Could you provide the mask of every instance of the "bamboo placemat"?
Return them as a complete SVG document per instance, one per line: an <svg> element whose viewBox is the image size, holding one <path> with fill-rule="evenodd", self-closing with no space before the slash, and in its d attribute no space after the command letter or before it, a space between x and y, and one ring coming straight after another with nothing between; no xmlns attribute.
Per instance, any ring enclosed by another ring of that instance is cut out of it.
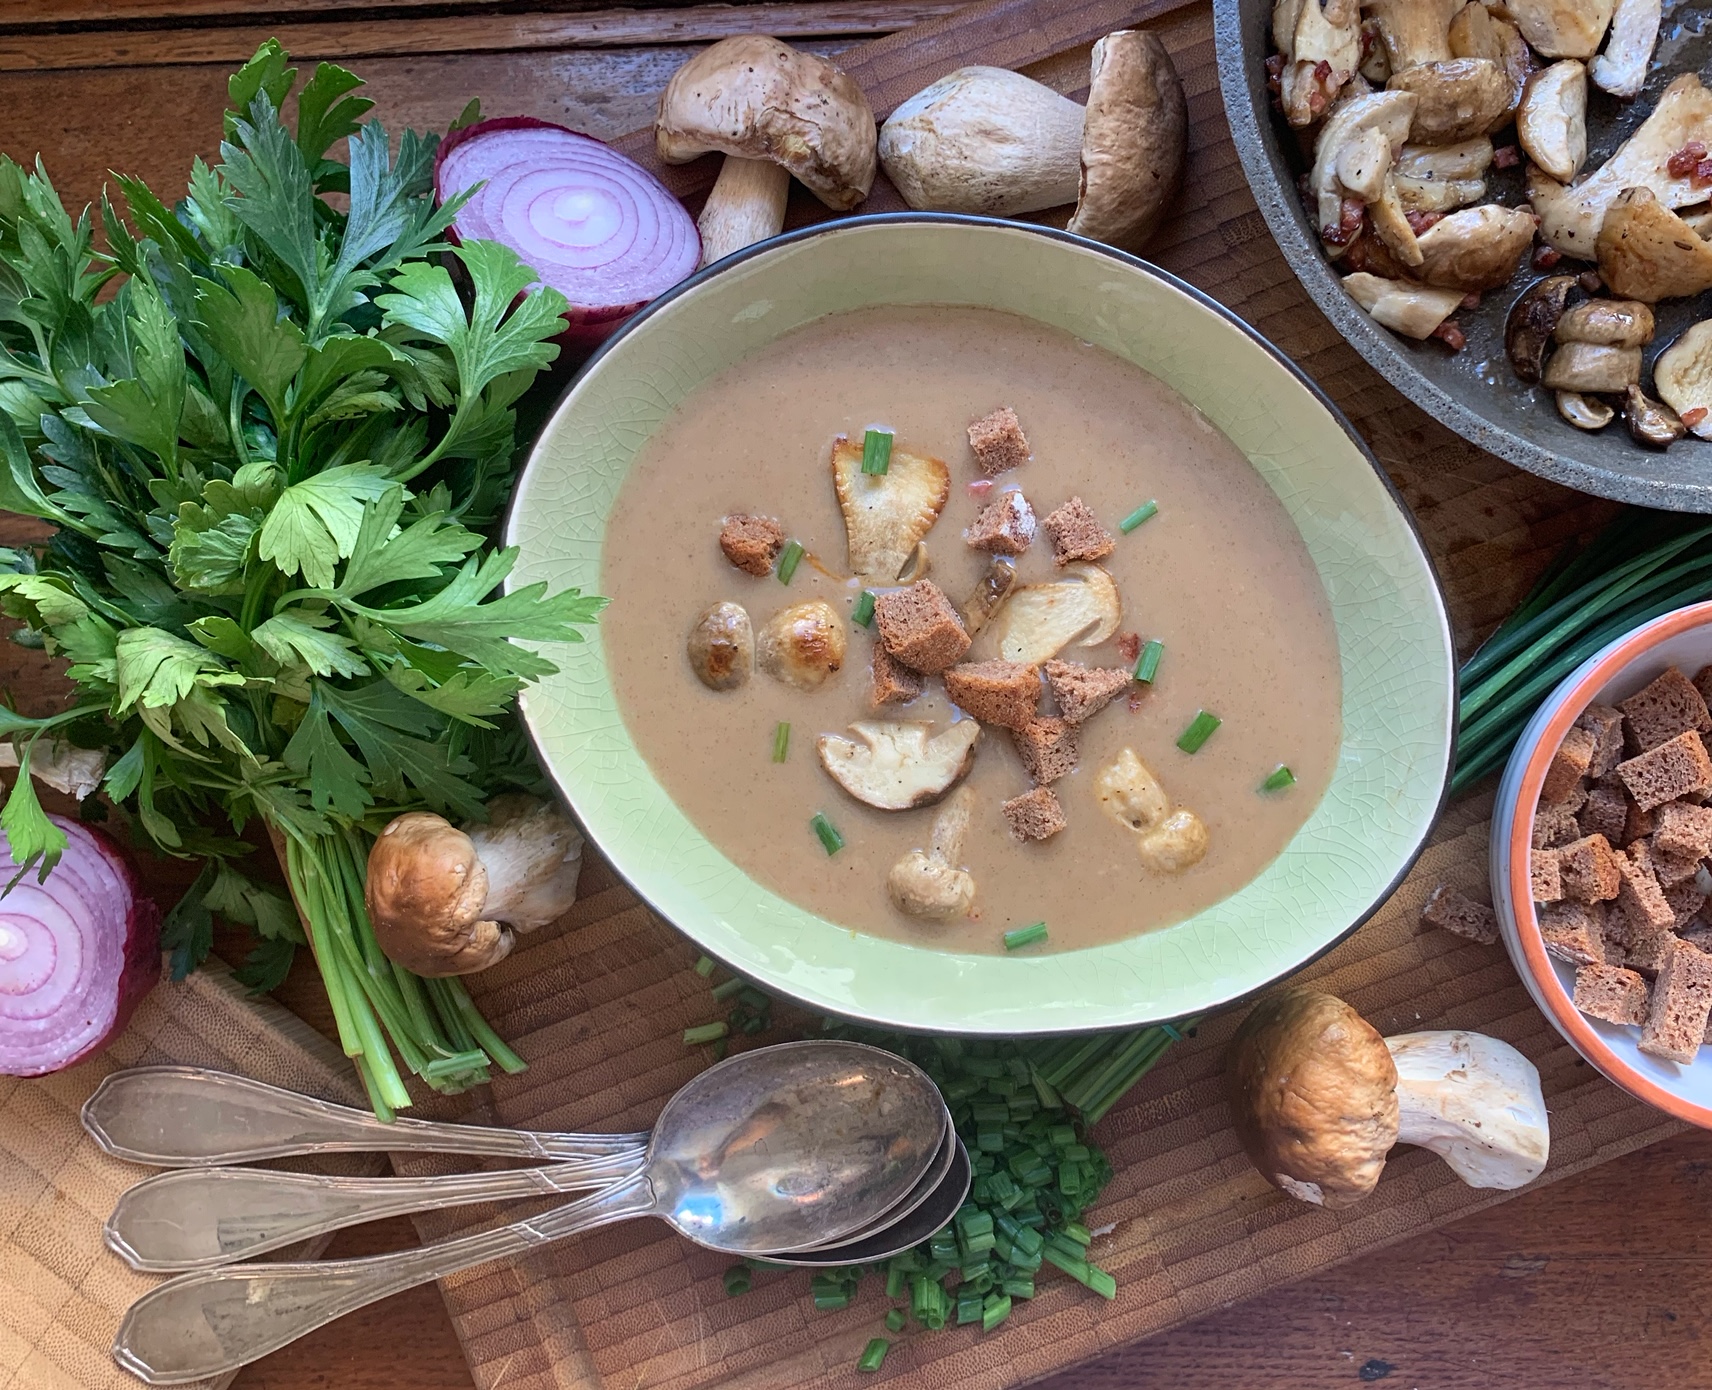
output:
<svg viewBox="0 0 1712 1390"><path fill-rule="evenodd" d="M252 999L216 961L181 984L161 984L140 1006L126 1032L102 1056L68 1070L40 1079L0 1078L0 1390L135 1390L140 1383L118 1367L109 1354L121 1317L130 1303L160 1281L160 1276L135 1272L105 1248L101 1230L121 1191L152 1171L104 1155L82 1130L78 1110L104 1077L125 1067L176 1062L221 1068L336 1101L366 1104L346 1059L322 1036L272 1002ZM231 1382L231 1375L197 1383L191 1390L214 1390ZM298 1250L305 1258L325 1247L324 1239Z"/></svg>

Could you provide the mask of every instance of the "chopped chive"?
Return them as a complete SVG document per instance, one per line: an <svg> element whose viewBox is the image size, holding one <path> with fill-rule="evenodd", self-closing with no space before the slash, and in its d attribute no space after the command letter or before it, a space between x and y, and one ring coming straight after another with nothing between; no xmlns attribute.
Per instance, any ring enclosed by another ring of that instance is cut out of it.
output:
<svg viewBox="0 0 1712 1390"><path fill-rule="evenodd" d="M1294 784L1296 779L1292 771L1286 765L1280 764L1273 772L1268 775L1261 785L1260 790L1264 792L1280 791Z"/></svg>
<svg viewBox="0 0 1712 1390"><path fill-rule="evenodd" d="M1006 932L1003 937L1004 948L1009 952L1047 939L1048 932L1046 923L1042 921L1026 927Z"/></svg>
<svg viewBox="0 0 1712 1390"><path fill-rule="evenodd" d="M709 978L716 965L709 956L703 955L696 962L694 968L695 973L702 978Z"/></svg>
<svg viewBox="0 0 1712 1390"><path fill-rule="evenodd" d="M894 1333L901 1332L904 1328L906 1321L905 1315L901 1309L893 1308L887 1312L884 1322L887 1331Z"/></svg>
<svg viewBox="0 0 1712 1390"><path fill-rule="evenodd" d="M800 543L793 539L787 543L782 552L777 567L777 576L780 582L789 585L805 552Z"/></svg>
<svg viewBox="0 0 1712 1390"><path fill-rule="evenodd" d="M1120 531L1126 534L1132 531L1158 513L1158 506L1155 500L1150 499L1144 503L1120 522Z"/></svg>
<svg viewBox="0 0 1712 1390"><path fill-rule="evenodd" d="M818 1311L834 1311L846 1307L851 1301L851 1293L840 1286L836 1288L816 1288L812 1294L813 1304Z"/></svg>
<svg viewBox="0 0 1712 1390"><path fill-rule="evenodd" d="M725 1037L728 1032L728 1025L723 1020L686 1029L683 1035L684 1045L697 1045L710 1043Z"/></svg>
<svg viewBox="0 0 1712 1390"><path fill-rule="evenodd" d="M862 473L869 475L885 475L888 471L894 436L891 432L869 429L865 435L863 448Z"/></svg>
<svg viewBox="0 0 1712 1390"><path fill-rule="evenodd" d="M1011 1312L1012 1302L1008 1294L989 1294L983 1305L981 1323L983 1332L990 1332L1006 1319Z"/></svg>
<svg viewBox="0 0 1712 1390"><path fill-rule="evenodd" d="M1089 1265L1086 1286L1108 1300L1115 1299L1117 1288L1115 1278L1108 1272L1097 1266Z"/></svg>
<svg viewBox="0 0 1712 1390"><path fill-rule="evenodd" d="M863 1372L872 1372L880 1369L891 1344L885 1338L877 1337L870 1340L857 1362L857 1370Z"/></svg>
<svg viewBox="0 0 1712 1390"><path fill-rule="evenodd" d="M751 1272L745 1264L737 1264L726 1270L723 1276L724 1289L728 1296L738 1296L749 1291L752 1284Z"/></svg>
<svg viewBox="0 0 1712 1390"><path fill-rule="evenodd" d="M1137 682L1152 683L1156 676L1164 650L1163 643L1156 639L1147 642L1140 654L1133 673L1133 677Z"/></svg>
<svg viewBox="0 0 1712 1390"><path fill-rule="evenodd" d="M811 827L820 840L828 856L835 854L846 845L844 838L825 815L817 812L811 819Z"/></svg>
<svg viewBox="0 0 1712 1390"><path fill-rule="evenodd" d="M747 981L738 975L713 987L711 991L712 997L717 1001L723 1001L737 995L748 986Z"/></svg>
<svg viewBox="0 0 1712 1390"><path fill-rule="evenodd" d="M781 721L776 726L772 754L772 762L776 764L784 763L787 759L791 728L790 722Z"/></svg>
<svg viewBox="0 0 1712 1390"><path fill-rule="evenodd" d="M1193 754L1203 746L1222 722L1218 717L1202 709L1197 714L1177 741L1177 747L1186 753Z"/></svg>
<svg viewBox="0 0 1712 1390"><path fill-rule="evenodd" d="M875 609L875 596L870 590L864 589L859 596L852 613L852 620L856 625L867 627L871 624Z"/></svg>

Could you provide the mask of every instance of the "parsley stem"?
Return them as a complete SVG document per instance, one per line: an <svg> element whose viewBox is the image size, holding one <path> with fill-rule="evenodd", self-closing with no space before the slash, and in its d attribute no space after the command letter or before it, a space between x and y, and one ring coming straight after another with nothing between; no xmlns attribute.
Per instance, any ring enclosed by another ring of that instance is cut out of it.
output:
<svg viewBox="0 0 1712 1390"><path fill-rule="evenodd" d="M499 1037L477 1008L464 987L460 977L453 976L444 978L443 985L463 1021L473 1034L477 1044L507 1075L518 1075L527 1069L527 1063Z"/></svg>

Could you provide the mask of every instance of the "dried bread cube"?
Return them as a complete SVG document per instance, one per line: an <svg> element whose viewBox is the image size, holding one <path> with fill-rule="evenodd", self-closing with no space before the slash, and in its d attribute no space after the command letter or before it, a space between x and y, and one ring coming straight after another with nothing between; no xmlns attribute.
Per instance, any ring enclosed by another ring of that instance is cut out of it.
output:
<svg viewBox="0 0 1712 1390"><path fill-rule="evenodd" d="M1628 802L1623 833L1620 839L1620 844L1625 847L1640 839L1650 836L1656 828L1656 813L1652 810L1642 810L1632 799Z"/></svg>
<svg viewBox="0 0 1712 1390"><path fill-rule="evenodd" d="M1037 716L1012 732L1012 739L1027 772L1037 785L1046 786L1073 771L1079 758L1078 727L1058 717Z"/></svg>
<svg viewBox="0 0 1712 1390"><path fill-rule="evenodd" d="M1038 667L1017 662L990 660L984 662L955 665L944 670L943 677L947 697L968 715L980 722L1015 729L1022 727L1035 717L1040 691Z"/></svg>
<svg viewBox="0 0 1712 1390"><path fill-rule="evenodd" d="M1420 912L1420 919L1424 924L1446 930L1482 944L1495 944L1499 938L1496 916L1491 907L1475 901L1448 884L1440 884L1431 891Z"/></svg>
<svg viewBox="0 0 1712 1390"><path fill-rule="evenodd" d="M1613 706L1595 704L1589 706L1576 721L1576 725L1592 734L1594 739L1594 747L1587 774L1591 778L1596 779L1606 776L1624 756L1625 747L1623 713Z"/></svg>
<svg viewBox="0 0 1712 1390"><path fill-rule="evenodd" d="M1667 802L1700 795L1712 789L1712 760L1698 733L1691 728L1618 765L1616 771L1640 811L1649 811Z"/></svg>
<svg viewBox="0 0 1712 1390"><path fill-rule="evenodd" d="M1674 923L1674 915L1656 878L1648 841L1640 840L1615 859L1622 880L1616 902L1633 930L1644 927L1656 932L1668 931Z"/></svg>
<svg viewBox="0 0 1712 1390"><path fill-rule="evenodd" d="M1690 921L1677 931L1680 939L1712 955L1712 923L1706 922L1703 917Z"/></svg>
<svg viewBox="0 0 1712 1390"><path fill-rule="evenodd" d="M921 695L924 686L923 678L919 673L901 664L888 652L883 643L877 642L873 644L871 703L876 707L891 704L907 703Z"/></svg>
<svg viewBox="0 0 1712 1390"><path fill-rule="evenodd" d="M907 588L882 594L875 600L875 618L880 637L888 652L904 665L926 674L935 674L958 662L969 648L971 641L957 612L944 593L932 580L922 579Z"/></svg>
<svg viewBox="0 0 1712 1390"><path fill-rule="evenodd" d="M1556 902L1543 907L1537 915L1542 938L1548 953L1575 964L1602 963L1606 960L1604 933L1605 910L1602 905L1592 905L1570 902Z"/></svg>
<svg viewBox="0 0 1712 1390"><path fill-rule="evenodd" d="M1541 804L1555 804L1565 801L1588 772L1594 748L1594 735L1587 730L1572 726L1554 753L1546 772L1540 795Z"/></svg>
<svg viewBox="0 0 1712 1390"><path fill-rule="evenodd" d="M1006 489L984 507L964 533L965 541L971 548L988 553L1013 556L1022 554L1030 547L1036 534L1037 522L1032 507L1020 490Z"/></svg>
<svg viewBox="0 0 1712 1390"><path fill-rule="evenodd" d="M1629 805L1628 795L1620 785L1599 783L1590 788L1586 801L1575 816L1582 836L1600 834L1613 843L1621 841L1627 824Z"/></svg>
<svg viewBox="0 0 1712 1390"><path fill-rule="evenodd" d="M1062 566L1075 562L1092 562L1104 558L1115 549L1115 540L1100 524L1094 512L1078 496L1074 496L1043 519L1042 525L1052 546L1055 564Z"/></svg>
<svg viewBox="0 0 1712 1390"><path fill-rule="evenodd" d="M1692 678L1692 682L1702 698L1709 701L1709 709L1712 709L1712 665L1701 667Z"/></svg>
<svg viewBox="0 0 1712 1390"><path fill-rule="evenodd" d="M1610 900L1616 897L1623 881L1618 862L1620 857L1603 836L1586 836L1559 849L1559 869L1564 897L1588 903Z"/></svg>
<svg viewBox="0 0 1712 1390"><path fill-rule="evenodd" d="M1636 972L1617 966L1594 963L1577 969L1573 1001L1575 1008L1588 1016L1615 1024L1637 1026L1645 1022L1648 1012L1650 991L1646 980Z"/></svg>
<svg viewBox="0 0 1712 1390"><path fill-rule="evenodd" d="M1653 839L1655 850L1698 859L1712 854L1712 809L1691 803L1678 801L1667 803L1656 810Z"/></svg>
<svg viewBox="0 0 1712 1390"><path fill-rule="evenodd" d="M1675 855L1659 849L1656 834L1645 841L1637 841L1631 850L1642 843L1648 844L1653 871L1661 887L1666 888L1694 879L1700 868L1699 857Z"/></svg>
<svg viewBox="0 0 1712 1390"><path fill-rule="evenodd" d="M1672 929L1679 932L1693 922L1707 901L1708 895L1693 879L1665 888L1665 897L1674 914Z"/></svg>
<svg viewBox="0 0 1712 1390"><path fill-rule="evenodd" d="M1037 786L1030 791L1002 803L1001 810L1009 824L1013 837L1020 842L1045 840L1062 830L1067 823L1060 802L1049 786Z"/></svg>
<svg viewBox="0 0 1712 1390"><path fill-rule="evenodd" d="M1531 850L1529 861L1532 901L1543 904L1556 903L1564 897L1559 862L1559 852L1551 849Z"/></svg>
<svg viewBox="0 0 1712 1390"><path fill-rule="evenodd" d="M1017 415L1011 407L1005 406L967 426L967 435L978 465L986 476L992 477L1019 466L1030 460L1031 452Z"/></svg>
<svg viewBox="0 0 1712 1390"><path fill-rule="evenodd" d="M1128 688L1133 678L1128 668L1100 668L1054 659L1045 663L1044 669L1047 683L1061 716L1072 724L1082 724Z"/></svg>
<svg viewBox="0 0 1712 1390"><path fill-rule="evenodd" d="M1638 692L1620 703L1625 718L1630 749L1637 752L1651 749L1690 730L1701 732L1712 731L1712 715L1702 694L1679 669L1672 667Z"/></svg>
<svg viewBox="0 0 1712 1390"><path fill-rule="evenodd" d="M1535 848L1555 848L1563 846L1583 837L1584 833L1575 815L1563 807L1547 806L1537 808L1531 833L1531 845Z"/></svg>
<svg viewBox="0 0 1712 1390"><path fill-rule="evenodd" d="M725 518L719 537L719 545L726 559L738 569L759 578L770 574L785 544L785 533L778 522L770 518L744 514L734 514Z"/></svg>
<svg viewBox="0 0 1712 1390"><path fill-rule="evenodd" d="M1613 963L1619 963L1649 978L1655 977L1661 967L1666 947L1677 942L1678 938L1667 932L1642 935L1623 948L1621 961L1613 959Z"/></svg>
<svg viewBox="0 0 1712 1390"><path fill-rule="evenodd" d="M1648 1014L1638 1044L1640 1050L1654 1056L1684 1064L1692 1062L1705 1035L1708 1019L1712 1012L1712 957L1683 941L1671 939L1663 949Z"/></svg>

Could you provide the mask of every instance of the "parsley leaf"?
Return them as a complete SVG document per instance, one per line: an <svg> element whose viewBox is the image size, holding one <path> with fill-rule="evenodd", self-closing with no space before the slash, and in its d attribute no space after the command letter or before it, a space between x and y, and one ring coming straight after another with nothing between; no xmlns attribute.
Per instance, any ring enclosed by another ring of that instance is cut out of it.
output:
<svg viewBox="0 0 1712 1390"><path fill-rule="evenodd" d="M363 518L363 504L379 498L391 484L381 471L368 464L356 463L333 467L284 489L261 530L259 554L263 560L272 560L287 577L301 571L306 582L315 589L331 587L336 561L351 555Z"/></svg>
<svg viewBox="0 0 1712 1390"><path fill-rule="evenodd" d="M373 107L373 101L365 97L349 97L345 95L364 85L363 80L333 63L321 62L298 97L296 142L304 157L313 164L323 158L332 144L357 132L360 117ZM276 107L284 102L281 97L275 101Z"/></svg>
<svg viewBox="0 0 1712 1390"><path fill-rule="evenodd" d="M481 538L440 513L430 514L394 535L405 502L402 489L395 488L369 507L336 593L350 598L389 584L420 579L439 579L442 565L457 564L481 545Z"/></svg>
<svg viewBox="0 0 1712 1390"><path fill-rule="evenodd" d="M205 960L212 947L213 919L205 898L220 874L219 861L210 859L179 901L163 919L161 927L161 948L170 953L169 974L174 981L182 980Z"/></svg>
<svg viewBox="0 0 1712 1390"><path fill-rule="evenodd" d="M400 690L433 709L463 723L486 729L498 727L487 717L503 715L523 686L520 678L467 669L457 670L441 683L432 685L427 674L411 664L391 666L386 673L387 679Z"/></svg>
<svg viewBox="0 0 1712 1390"><path fill-rule="evenodd" d="M66 833L48 819L36 795L30 768L36 738L17 744L18 764L16 779L4 806L0 811L0 832L4 833L14 863L18 866L20 879L30 868L40 865L38 879L44 882L57 863L68 844Z"/></svg>
<svg viewBox="0 0 1712 1390"><path fill-rule="evenodd" d="M222 283L204 279L195 280L195 301L198 325L209 344L227 359L235 371L258 390L276 422L285 422L285 392L307 357L303 331L289 319L280 317L278 298L270 286L247 268L229 265L220 267Z"/></svg>
<svg viewBox="0 0 1712 1390"><path fill-rule="evenodd" d="M155 627L130 628L119 634L116 646L116 670L119 714L135 706L146 708L166 708L189 695L196 687L201 673L223 671L220 661L195 643Z"/></svg>
<svg viewBox="0 0 1712 1390"><path fill-rule="evenodd" d="M444 745L408 735L437 735L441 723L431 711L385 681L375 681L351 691L338 691L319 681L315 692L332 716L356 743L367 764L375 794L400 801L407 796L406 784L413 786L433 809L464 818L479 818L484 814L480 792L465 779L475 768L466 759L452 756Z"/></svg>
<svg viewBox="0 0 1712 1390"><path fill-rule="evenodd" d="M354 677L368 674L368 666L357 653L349 639L338 633L325 631L334 621L331 616L298 610L271 618L254 629L250 635L253 641L283 666L300 661L316 675Z"/></svg>
<svg viewBox="0 0 1712 1390"><path fill-rule="evenodd" d="M352 821L360 818L374 800L365 787L370 777L366 768L347 752L330 722L324 686L317 684L307 709L285 749L283 762L294 772L299 774L307 785L310 804L316 812L331 809Z"/></svg>

